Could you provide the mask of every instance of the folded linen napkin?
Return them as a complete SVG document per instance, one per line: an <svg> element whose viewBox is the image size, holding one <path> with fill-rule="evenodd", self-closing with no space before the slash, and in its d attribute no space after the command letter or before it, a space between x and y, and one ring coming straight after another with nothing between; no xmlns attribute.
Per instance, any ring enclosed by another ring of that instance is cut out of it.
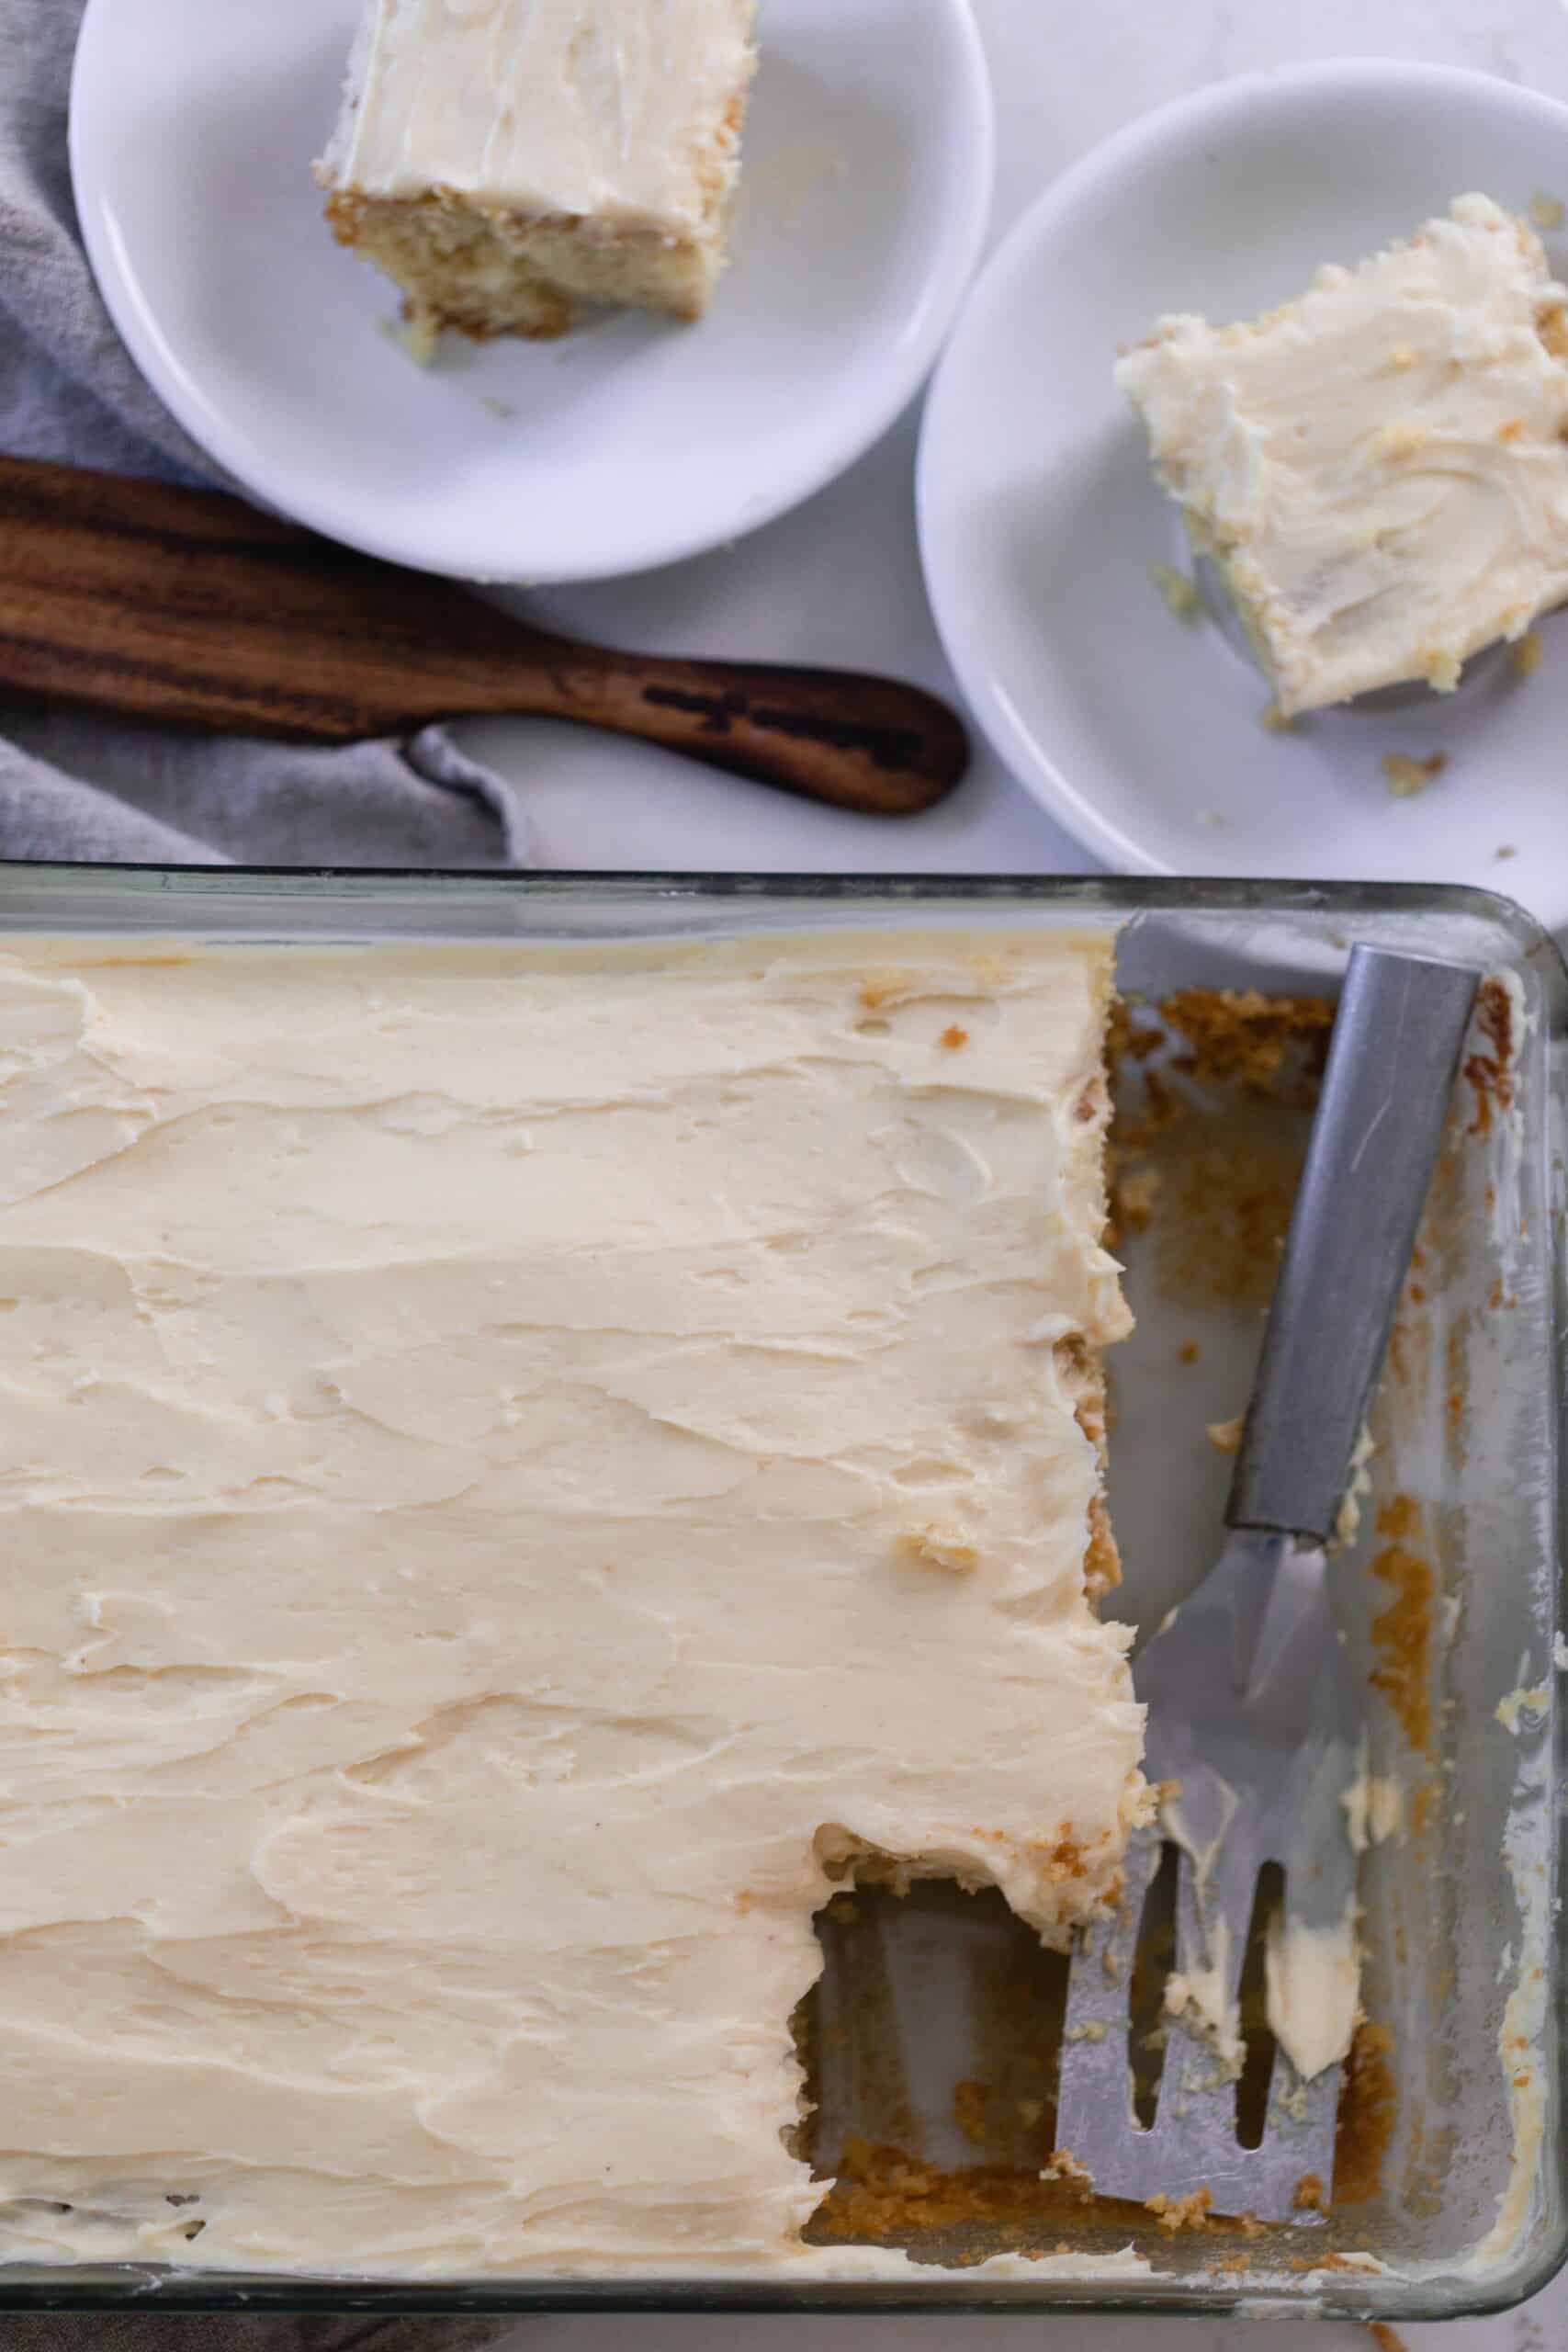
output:
<svg viewBox="0 0 1568 2352"><path fill-rule="evenodd" d="M217 741L0 705L0 857L167 863L496 867L529 863L527 825L512 789L432 728L409 743L374 742L325 752L241 740ZM214 471L158 401L122 347L96 290L77 230L67 161L68 80L84 0L0 0L0 451L187 481L212 481Z"/></svg>

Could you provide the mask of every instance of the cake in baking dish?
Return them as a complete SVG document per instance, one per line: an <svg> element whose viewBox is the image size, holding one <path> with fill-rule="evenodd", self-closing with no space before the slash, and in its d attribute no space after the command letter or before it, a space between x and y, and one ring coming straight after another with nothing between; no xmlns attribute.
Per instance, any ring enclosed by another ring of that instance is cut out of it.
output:
<svg viewBox="0 0 1568 2352"><path fill-rule="evenodd" d="M626 949L14 941L0 956L9 1072L0 1103L6 1412L0 1419L0 1792L15 1867L0 1882L0 2077L6 2121L0 2256L424 2278L727 2269L819 2276L840 2257L800 2236L827 2188L791 2148L803 2086L791 2018L822 1965L813 1915L858 1870L989 1884L1053 1942L1109 1897L1143 1792L1124 1631L1096 1613L1116 1566L1100 1502L1100 1348L1127 1327L1115 1266L1101 1248L1106 943L1044 933L889 933Z"/></svg>
<svg viewBox="0 0 1568 2352"><path fill-rule="evenodd" d="M1554 280L1535 232L1485 197L1472 195L1357 268L1325 267L1301 298L1248 322L1216 328L1196 315L1169 316L1117 364L1117 379L1143 418L1157 477L1179 505L1195 549L1215 560L1284 718L1405 681L1451 690L1467 658L1496 639L1520 639L1537 616L1568 597L1568 289Z"/></svg>
<svg viewBox="0 0 1568 2352"><path fill-rule="evenodd" d="M319 170L334 232L399 283L413 333L426 341L444 327L478 336L560 334L582 303L633 304L693 321L705 311L725 263L727 217L739 170L743 118L755 63L756 0L367 0L337 127Z"/></svg>

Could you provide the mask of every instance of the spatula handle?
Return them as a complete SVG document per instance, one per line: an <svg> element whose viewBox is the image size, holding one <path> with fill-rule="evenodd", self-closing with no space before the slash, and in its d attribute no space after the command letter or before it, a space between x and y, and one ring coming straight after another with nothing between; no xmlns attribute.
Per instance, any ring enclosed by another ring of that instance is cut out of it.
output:
<svg viewBox="0 0 1568 2352"><path fill-rule="evenodd" d="M1353 1455L1381 1368L1440 1145L1449 1101L1480 982L1474 970L1360 946L1353 952L1336 1021L1322 1094L1274 1295L1227 1512L1232 1528L1280 1531L1325 1544L1333 1530L1350 1475Z"/></svg>
<svg viewBox="0 0 1568 2352"><path fill-rule="evenodd" d="M332 744L413 731L432 721L486 714L542 717L628 736L836 808L873 816L908 816L934 807L964 775L970 751L963 721L940 699L901 681L840 671L623 652L546 633L502 614L454 584L355 554L220 493L0 457L0 693L60 701L148 723Z"/></svg>

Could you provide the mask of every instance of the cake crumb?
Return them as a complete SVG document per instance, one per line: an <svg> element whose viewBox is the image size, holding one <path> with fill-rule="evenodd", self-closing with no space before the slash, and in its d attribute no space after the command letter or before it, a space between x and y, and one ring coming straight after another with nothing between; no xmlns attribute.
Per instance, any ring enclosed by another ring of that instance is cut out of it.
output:
<svg viewBox="0 0 1568 2352"><path fill-rule="evenodd" d="M1379 438L1382 451L1391 458L1397 459L1416 455L1430 439L1429 429L1412 420L1399 419L1383 427Z"/></svg>
<svg viewBox="0 0 1568 2352"><path fill-rule="evenodd" d="M378 317L378 327L383 336L416 366L428 368L433 362L438 340L438 331L429 317L402 315Z"/></svg>
<svg viewBox="0 0 1568 2352"><path fill-rule="evenodd" d="M1092 2187L1092 2177L1088 2168L1069 2152L1064 2149L1053 2150L1048 2165L1042 2170L1039 2177L1043 2181L1057 2181L1074 2184L1087 2189Z"/></svg>
<svg viewBox="0 0 1568 2352"><path fill-rule="evenodd" d="M1120 1223L1138 1234L1145 1231L1151 1223L1161 1181L1160 1170L1148 1166L1129 1173L1119 1182L1116 1193L1116 1205Z"/></svg>
<svg viewBox="0 0 1568 2352"><path fill-rule="evenodd" d="M1564 218L1564 205L1562 201L1540 189L1532 192L1528 208L1529 219L1534 226L1542 231L1550 232L1562 227Z"/></svg>
<svg viewBox="0 0 1568 2352"><path fill-rule="evenodd" d="M948 1532L931 1524L924 1528L908 1532L899 1538L897 1549L901 1556L919 1566L958 1576L967 1575L978 1566L977 1549Z"/></svg>
<svg viewBox="0 0 1568 2352"><path fill-rule="evenodd" d="M1379 2352L1407 2352L1406 2342L1390 2324L1381 2321L1372 2321L1364 2324Z"/></svg>
<svg viewBox="0 0 1568 2352"><path fill-rule="evenodd" d="M1399 798L1412 797L1423 792L1446 768L1449 763L1446 754L1435 752L1423 761L1397 753L1385 755L1380 764L1391 796Z"/></svg>
<svg viewBox="0 0 1568 2352"><path fill-rule="evenodd" d="M516 410L514 404L493 395L483 395L479 403L487 413L499 420L507 421L515 417Z"/></svg>
<svg viewBox="0 0 1568 2352"><path fill-rule="evenodd" d="M1234 1455L1239 1452L1244 1430L1245 1416L1238 1416L1231 1419L1207 1425L1206 1434L1210 1446L1222 1454Z"/></svg>
<svg viewBox="0 0 1568 2352"><path fill-rule="evenodd" d="M983 2149L987 2143L987 2113L991 2093L989 2085L972 2079L964 2079L955 2086L952 2108L953 2119L965 2140L973 2146Z"/></svg>
<svg viewBox="0 0 1568 2352"><path fill-rule="evenodd" d="M1182 1343L1177 1351L1178 1360L1184 1364L1190 1364L1199 1361L1201 1351L1196 1341L1189 1340Z"/></svg>
<svg viewBox="0 0 1568 2352"><path fill-rule="evenodd" d="M1190 575L1162 562L1152 566L1152 577L1168 609L1174 616L1185 622L1192 622L1201 610L1201 600L1196 583Z"/></svg>
<svg viewBox="0 0 1568 2352"><path fill-rule="evenodd" d="M1161 2193L1145 2200L1145 2209L1156 2215L1162 2232L1174 2235L1185 2228L1199 2232L1206 2230L1213 2201L1212 2192L1206 2188L1201 2188L1175 2201Z"/></svg>
<svg viewBox="0 0 1568 2352"><path fill-rule="evenodd" d="M1371 1622L1371 1638L1379 1661L1369 1678L1371 1686L1386 1699L1414 1751L1428 1752L1433 1731L1430 1690L1430 1663L1433 1608L1437 1588L1433 1568L1402 1539L1418 1524L1418 1515L1408 1498L1396 1497L1378 1513L1378 1530L1384 1544L1371 1563L1371 1575L1390 1587L1394 1598Z"/></svg>
<svg viewBox="0 0 1568 2352"><path fill-rule="evenodd" d="M1549 1712L1551 1702L1551 1687L1544 1682L1536 1686L1516 1689L1498 1702L1495 1712L1496 1719L1511 1735L1518 1736L1524 1717L1541 1718Z"/></svg>
<svg viewBox="0 0 1568 2352"><path fill-rule="evenodd" d="M1477 1020L1485 1049L1468 1056L1462 1066L1464 1078L1472 1090L1476 1109L1468 1134L1483 1136L1491 1134L1495 1118L1512 1109L1515 1094L1514 1059L1515 1046L1512 1001L1501 981L1492 978L1482 983L1477 1004Z"/></svg>
<svg viewBox="0 0 1568 2352"><path fill-rule="evenodd" d="M1544 650L1540 636L1536 631L1529 631L1517 640L1510 649L1510 662L1516 676L1522 680L1531 677L1541 665Z"/></svg>
<svg viewBox="0 0 1568 2352"><path fill-rule="evenodd" d="M940 1042L945 1049L955 1052L969 1043L969 1032L959 1023L952 1023L942 1032Z"/></svg>
<svg viewBox="0 0 1568 2352"><path fill-rule="evenodd" d="M1292 2204L1294 2211L1322 2212L1327 2209L1325 2186L1320 2176L1313 2171L1303 2175L1296 2184L1292 2196Z"/></svg>
<svg viewBox="0 0 1568 2352"><path fill-rule="evenodd" d="M1392 2141L1397 2112L1397 2094L1389 2060L1394 2041L1387 2027L1365 2020L1358 2026L1347 2064L1340 2102L1331 2199L1336 2206L1365 2202L1381 2192L1383 2160Z"/></svg>
<svg viewBox="0 0 1568 2352"><path fill-rule="evenodd" d="M1504 862L1514 859L1518 853L1513 844L1502 844L1495 851L1495 862Z"/></svg>

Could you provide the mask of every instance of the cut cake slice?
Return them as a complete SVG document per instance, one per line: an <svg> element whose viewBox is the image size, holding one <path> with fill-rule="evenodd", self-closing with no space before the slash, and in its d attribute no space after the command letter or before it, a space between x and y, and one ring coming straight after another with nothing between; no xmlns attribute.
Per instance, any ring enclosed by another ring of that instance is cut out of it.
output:
<svg viewBox="0 0 1568 2352"><path fill-rule="evenodd" d="M397 281L414 335L426 344L444 327L479 337L513 334L546 338L566 331L581 303L632 304L693 321L705 312L727 259L727 224L755 56L755 0L367 0L337 127L317 171L335 235Z"/></svg>

